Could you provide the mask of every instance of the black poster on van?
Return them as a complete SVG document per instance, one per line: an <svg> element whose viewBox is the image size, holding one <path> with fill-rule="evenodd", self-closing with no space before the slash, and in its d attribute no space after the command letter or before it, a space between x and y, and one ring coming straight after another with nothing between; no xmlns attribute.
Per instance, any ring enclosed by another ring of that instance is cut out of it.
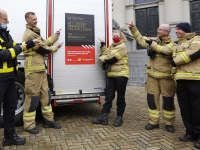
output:
<svg viewBox="0 0 200 150"><path fill-rule="evenodd" d="M75 14L67 13L65 15L65 64L68 65L72 65L91 64L95 64L95 44L94 37L95 39L94 24L94 15L79 14Z"/></svg>
<svg viewBox="0 0 200 150"><path fill-rule="evenodd" d="M94 45L94 15L76 14L66 13L65 16L65 46L73 46L90 45Z"/></svg>

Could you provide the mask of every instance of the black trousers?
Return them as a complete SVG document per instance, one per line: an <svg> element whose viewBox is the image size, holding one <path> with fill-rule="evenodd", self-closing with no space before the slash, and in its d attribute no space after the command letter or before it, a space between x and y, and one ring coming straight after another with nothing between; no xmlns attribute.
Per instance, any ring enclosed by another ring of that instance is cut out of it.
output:
<svg viewBox="0 0 200 150"><path fill-rule="evenodd" d="M17 107L17 92L15 83L14 79L9 79L5 81L0 81L0 107L3 102L3 112L4 130L4 137L11 137L15 132L14 126L15 124L15 111ZM1 111L1 106L0 108Z"/></svg>
<svg viewBox="0 0 200 150"><path fill-rule="evenodd" d="M198 80L177 80L177 96L180 108L182 119L184 124L186 128L186 134L194 135L195 133L199 138L200 136L200 81Z"/></svg>
<svg viewBox="0 0 200 150"><path fill-rule="evenodd" d="M112 103L115 97L115 91L117 91L117 115L122 116L125 110L126 105L125 100L125 95L126 87L128 79L127 77L108 77L107 80L107 85L105 93L105 105L104 103L103 108L101 112L102 113L109 113L112 106Z"/></svg>

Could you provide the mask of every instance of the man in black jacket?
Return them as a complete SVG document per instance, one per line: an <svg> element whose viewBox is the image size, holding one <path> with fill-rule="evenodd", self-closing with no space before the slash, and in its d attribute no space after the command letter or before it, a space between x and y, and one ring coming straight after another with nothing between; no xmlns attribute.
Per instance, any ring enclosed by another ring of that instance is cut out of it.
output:
<svg viewBox="0 0 200 150"><path fill-rule="evenodd" d="M25 48L30 48L38 44L39 40L38 39L34 40L30 40L25 43L23 43L23 45L16 44L7 30L7 24L9 23L8 19L7 14L4 10L0 9L0 92L0 110L3 102L3 110L4 132L4 139L2 144L3 146L16 145L21 145L25 144L26 140L25 138L20 138L15 132L14 125L15 115L15 111L17 107L17 92L14 79L17 74L18 67L17 64L17 55L21 53L24 47ZM3 150L3 148L0 148L0 150Z"/></svg>

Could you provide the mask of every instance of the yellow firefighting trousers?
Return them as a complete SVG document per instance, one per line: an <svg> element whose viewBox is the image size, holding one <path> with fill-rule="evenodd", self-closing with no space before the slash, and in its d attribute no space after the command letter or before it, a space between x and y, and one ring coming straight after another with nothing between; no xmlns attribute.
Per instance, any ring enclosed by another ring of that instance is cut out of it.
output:
<svg viewBox="0 0 200 150"><path fill-rule="evenodd" d="M163 101L162 107L163 113L163 119L166 124L167 125L171 125L174 123L175 119L175 112L174 97L176 90L176 84L174 80L172 79L159 79L148 76L147 79L146 86L145 84L145 89L147 93L147 100L149 108L148 107L149 117L149 123L155 125L159 124L160 108L160 94L162 95Z"/></svg>
<svg viewBox="0 0 200 150"><path fill-rule="evenodd" d="M36 124L35 119L36 114L36 110L38 106L38 105L40 101L41 105L42 114L45 120L52 121L54 120L54 116L49 98L48 92L49 88L48 87L48 83L46 73L45 71L41 71L43 72L38 72L32 73L26 76L25 85L25 102L23 118L24 124L24 128L25 130L29 130L35 128Z"/></svg>

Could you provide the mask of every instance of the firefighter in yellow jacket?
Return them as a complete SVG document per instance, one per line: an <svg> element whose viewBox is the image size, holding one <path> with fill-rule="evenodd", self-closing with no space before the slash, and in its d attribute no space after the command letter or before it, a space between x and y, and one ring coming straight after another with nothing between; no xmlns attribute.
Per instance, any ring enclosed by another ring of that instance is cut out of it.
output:
<svg viewBox="0 0 200 150"><path fill-rule="evenodd" d="M176 87L175 81L172 79L171 72L170 62L172 61L173 45L174 41L171 38L169 34L171 29L169 25L167 24L161 24L157 30L157 37L152 37L148 38L142 36L136 27L133 23L129 24L128 24L133 36L137 42L139 44L148 50L149 62L149 64L146 64L147 68L146 74L148 75L147 77L147 81L145 87L145 89L147 93L147 100L149 108L148 107L149 117L149 121L147 125L146 124L145 129L150 130L157 128L159 128L160 105L160 94L162 95L163 101L163 118L166 125L166 128L168 132L175 132L173 124L175 120L175 113L174 98Z"/></svg>
<svg viewBox="0 0 200 150"><path fill-rule="evenodd" d="M101 47L100 49L102 54L99 58L100 61L108 65L107 73L108 79L107 77L107 82L105 94L105 103L101 112L101 115L97 118L92 120L93 123L107 125L108 123L108 115L112 106L112 101L114 100L115 96L115 91L117 91L117 115L115 121L113 125L117 127L117 126L121 126L123 122L123 116L125 109L126 105L125 100L125 94L127 82L129 77L128 56L127 49L124 43L125 41L126 43L126 38L122 32L116 29L113 33L113 39L114 43L107 49L103 40L99 40L101 41Z"/></svg>
<svg viewBox="0 0 200 150"><path fill-rule="evenodd" d="M48 90L49 90L46 73L45 62L45 54L49 54L55 52L61 47L62 43L58 43L57 45L53 46L51 46L54 42L58 40L58 36L60 35L60 30L47 39L46 40L42 38L40 34L40 30L37 26L37 18L34 12L27 12L25 15L26 23L27 21L26 29L23 36L23 41L26 41L35 38L41 37L41 39L39 45L25 51L24 50L24 55L26 56L24 64L25 72L25 92L26 94L24 112L23 116L24 124L24 130L32 134L36 134L40 132L39 131L36 127L35 122L36 110L40 101L41 105L42 114L45 120L44 121L44 127L47 128L54 128L58 129L62 127L60 125L55 123L54 119L54 115L52 111L51 100L49 99Z"/></svg>
<svg viewBox="0 0 200 150"><path fill-rule="evenodd" d="M176 25L176 32L178 40L174 45L173 54L173 60L171 64L174 68L175 66L177 71L175 72L174 77L177 83L177 96L183 122L186 128L186 134L179 137L181 141L186 141L197 140L195 144L196 148L200 149L200 36L196 36L195 32L191 33L191 28L190 24L186 22L183 22Z"/></svg>

